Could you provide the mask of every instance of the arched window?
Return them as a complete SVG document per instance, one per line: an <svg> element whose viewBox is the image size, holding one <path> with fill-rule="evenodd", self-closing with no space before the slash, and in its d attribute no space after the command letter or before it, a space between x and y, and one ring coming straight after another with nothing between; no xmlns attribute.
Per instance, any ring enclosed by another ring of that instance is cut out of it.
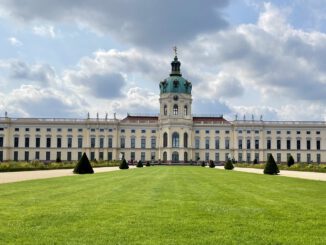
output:
<svg viewBox="0 0 326 245"><path fill-rule="evenodd" d="M187 116L188 114L188 108L186 104L184 107L184 116Z"/></svg>
<svg viewBox="0 0 326 245"><path fill-rule="evenodd" d="M166 132L165 132L163 136L163 147L167 147L168 143L168 136Z"/></svg>
<svg viewBox="0 0 326 245"><path fill-rule="evenodd" d="M188 162L188 153L186 152L184 152L184 162Z"/></svg>
<svg viewBox="0 0 326 245"><path fill-rule="evenodd" d="M163 155L163 162L167 162L167 152L164 152Z"/></svg>
<svg viewBox="0 0 326 245"><path fill-rule="evenodd" d="M173 108L173 115L178 115L178 105L175 104Z"/></svg>
<svg viewBox="0 0 326 245"><path fill-rule="evenodd" d="M184 148L187 148L188 146L188 135L185 131L184 136Z"/></svg>
<svg viewBox="0 0 326 245"><path fill-rule="evenodd" d="M167 105L164 105L164 114L166 117L167 113Z"/></svg>
<svg viewBox="0 0 326 245"><path fill-rule="evenodd" d="M177 148L179 147L179 134L176 132L175 131L172 135L172 147Z"/></svg>

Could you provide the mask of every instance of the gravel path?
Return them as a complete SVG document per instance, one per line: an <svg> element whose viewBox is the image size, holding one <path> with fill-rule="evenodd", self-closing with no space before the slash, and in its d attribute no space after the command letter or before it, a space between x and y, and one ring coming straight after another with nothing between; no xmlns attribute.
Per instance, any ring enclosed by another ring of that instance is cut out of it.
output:
<svg viewBox="0 0 326 245"><path fill-rule="evenodd" d="M74 170L72 169L59 169L57 170L44 170L30 171L10 172L6 172L0 173L0 184L5 183L17 182L22 181L37 179L41 179L57 177L66 176L70 176L74 175L72 171ZM119 167L100 167L98 168L93 168L95 173L97 173L113 171L119 170ZM130 168L135 168L135 166L130 166Z"/></svg>
<svg viewBox="0 0 326 245"><path fill-rule="evenodd" d="M326 181L326 173L308 172L298 171L280 170L280 172L279 176L283 176L290 177L306 179L313 180ZM243 168L235 167L234 170L237 171L247 172L250 173L263 174L263 169L245 168ZM218 169L224 169L224 167L222 166L217 166Z"/></svg>

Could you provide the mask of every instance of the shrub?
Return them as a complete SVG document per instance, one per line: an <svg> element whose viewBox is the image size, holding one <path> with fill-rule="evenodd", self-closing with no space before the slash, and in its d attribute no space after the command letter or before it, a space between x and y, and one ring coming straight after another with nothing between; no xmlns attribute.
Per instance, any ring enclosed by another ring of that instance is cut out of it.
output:
<svg viewBox="0 0 326 245"><path fill-rule="evenodd" d="M202 168L203 167L207 166L206 165L206 164L203 160L201 163Z"/></svg>
<svg viewBox="0 0 326 245"><path fill-rule="evenodd" d="M143 167L143 164L141 160L139 160L136 166L138 168Z"/></svg>
<svg viewBox="0 0 326 245"><path fill-rule="evenodd" d="M215 168L215 164L211 159L209 162L209 167L211 168Z"/></svg>
<svg viewBox="0 0 326 245"><path fill-rule="evenodd" d="M149 161L146 162L146 167L150 167L151 166Z"/></svg>
<svg viewBox="0 0 326 245"><path fill-rule="evenodd" d="M233 170L234 167L231 160L229 158L224 165L224 169L227 170Z"/></svg>
<svg viewBox="0 0 326 245"><path fill-rule="evenodd" d="M253 164L258 164L258 162L256 158L253 160Z"/></svg>
<svg viewBox="0 0 326 245"><path fill-rule="evenodd" d="M273 154L269 154L267 162L264 169L264 174L266 174L275 175L279 173L279 170L277 165L272 155Z"/></svg>
<svg viewBox="0 0 326 245"><path fill-rule="evenodd" d="M57 157L56 159L56 163L61 163L62 162L60 157Z"/></svg>
<svg viewBox="0 0 326 245"><path fill-rule="evenodd" d="M123 158L119 167L121 169L129 169L129 166L126 160Z"/></svg>
<svg viewBox="0 0 326 245"><path fill-rule="evenodd" d="M94 173L93 169L86 154L87 153L84 153L79 161L76 165L73 171L73 173L78 174L90 174Z"/></svg>
<svg viewBox="0 0 326 245"><path fill-rule="evenodd" d="M293 165L294 165L294 159L292 155L290 155L287 160L287 166L290 167Z"/></svg>

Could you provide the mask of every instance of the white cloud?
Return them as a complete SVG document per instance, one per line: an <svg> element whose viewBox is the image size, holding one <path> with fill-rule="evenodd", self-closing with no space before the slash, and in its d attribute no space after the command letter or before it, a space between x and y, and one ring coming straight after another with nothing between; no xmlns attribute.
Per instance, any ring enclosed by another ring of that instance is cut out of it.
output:
<svg viewBox="0 0 326 245"><path fill-rule="evenodd" d="M57 37L57 33L55 31L54 26L50 25L42 25L38 26L34 26L33 28L33 32L34 34L42 37L55 38Z"/></svg>
<svg viewBox="0 0 326 245"><path fill-rule="evenodd" d="M15 37L9 37L8 39L9 43L13 46L19 47L23 45L23 43Z"/></svg>

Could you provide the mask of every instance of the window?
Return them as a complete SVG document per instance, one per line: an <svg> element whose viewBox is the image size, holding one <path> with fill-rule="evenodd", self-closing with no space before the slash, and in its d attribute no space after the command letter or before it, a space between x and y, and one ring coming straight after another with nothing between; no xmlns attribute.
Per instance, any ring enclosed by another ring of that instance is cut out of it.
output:
<svg viewBox="0 0 326 245"><path fill-rule="evenodd" d="M96 129L95 128L91 128L91 132L95 132Z"/></svg>
<svg viewBox="0 0 326 245"><path fill-rule="evenodd" d="M242 134L242 130L238 130L238 134Z"/></svg>
<svg viewBox="0 0 326 245"><path fill-rule="evenodd" d="M60 160L61 162L61 152L57 152L56 159L56 160Z"/></svg>
<svg viewBox="0 0 326 245"><path fill-rule="evenodd" d="M141 152L141 161L144 162L145 160L145 152Z"/></svg>
<svg viewBox="0 0 326 245"><path fill-rule="evenodd" d="M46 147L49 148L51 147L51 139L52 138L48 137L46 139Z"/></svg>
<svg viewBox="0 0 326 245"><path fill-rule="evenodd" d="M297 140L297 150L300 150L301 148L301 141L299 140ZM299 161L298 160L298 162L299 162Z"/></svg>
<svg viewBox="0 0 326 245"><path fill-rule="evenodd" d="M164 105L164 107L163 112L166 117L167 114L167 105Z"/></svg>
<svg viewBox="0 0 326 245"><path fill-rule="evenodd" d="M83 146L83 138L82 137L78 137L78 148L82 148ZM78 159L80 159L79 157Z"/></svg>
<svg viewBox="0 0 326 245"><path fill-rule="evenodd" d="M287 150L291 150L291 140L288 139L287 142Z"/></svg>
<svg viewBox="0 0 326 245"><path fill-rule="evenodd" d="M317 163L320 164L321 162L321 154L318 153L317 156Z"/></svg>
<svg viewBox="0 0 326 245"><path fill-rule="evenodd" d="M14 161L18 161L19 157L18 155L18 151L14 151Z"/></svg>
<svg viewBox="0 0 326 245"><path fill-rule="evenodd" d="M112 159L112 152L108 152L108 161L112 161L113 157Z"/></svg>
<svg viewBox="0 0 326 245"><path fill-rule="evenodd" d="M62 139L61 138L57 138L57 148L61 148L62 144Z"/></svg>
<svg viewBox="0 0 326 245"><path fill-rule="evenodd" d="M228 130L224 132L226 133L224 134L229 134L229 130Z"/></svg>
<svg viewBox="0 0 326 245"><path fill-rule="evenodd" d="M172 135L172 147L176 148L179 147L179 134L176 132L175 131Z"/></svg>
<svg viewBox="0 0 326 245"><path fill-rule="evenodd" d="M306 134L309 135L311 134L311 131L307 131Z"/></svg>
<svg viewBox="0 0 326 245"><path fill-rule="evenodd" d="M215 149L220 149L220 143L219 139L215 139Z"/></svg>
<svg viewBox="0 0 326 245"><path fill-rule="evenodd" d="M15 132L19 132L19 128L15 128Z"/></svg>
<svg viewBox="0 0 326 245"><path fill-rule="evenodd" d="M95 152L90 152L90 160L93 161L94 161L95 157Z"/></svg>
<svg viewBox="0 0 326 245"><path fill-rule="evenodd" d="M109 128L108 131L111 132L114 130L111 128Z"/></svg>
<svg viewBox="0 0 326 245"><path fill-rule="evenodd" d="M142 128L141 133L146 133L146 131L147 130L143 129Z"/></svg>
<svg viewBox="0 0 326 245"><path fill-rule="evenodd" d="M72 148L72 137L68 137L67 142L67 146L68 148Z"/></svg>
<svg viewBox="0 0 326 245"><path fill-rule="evenodd" d="M196 161L200 160L199 153L197 151L195 154L195 159Z"/></svg>
<svg viewBox="0 0 326 245"><path fill-rule="evenodd" d="M195 140L195 148L198 149L200 148L200 140L201 139L197 138Z"/></svg>
<svg viewBox="0 0 326 245"><path fill-rule="evenodd" d="M35 142L35 147L38 148L40 147L40 137L36 137Z"/></svg>
<svg viewBox="0 0 326 245"><path fill-rule="evenodd" d="M29 160L29 152L27 151L26 152L25 150L24 159L27 163Z"/></svg>
<svg viewBox="0 0 326 245"><path fill-rule="evenodd" d="M99 141L100 145L100 148L104 148L104 139L102 136L100 139L100 143Z"/></svg>
<svg viewBox="0 0 326 245"><path fill-rule="evenodd" d="M201 131L197 130L195 132L196 134L200 134L198 133Z"/></svg>
<svg viewBox="0 0 326 245"><path fill-rule="evenodd" d="M251 162L251 156L250 152L247 152L246 157L246 162L249 163Z"/></svg>
<svg viewBox="0 0 326 245"><path fill-rule="evenodd" d="M184 148L187 148L188 146L188 135L185 131L184 136Z"/></svg>
<svg viewBox="0 0 326 245"><path fill-rule="evenodd" d="M287 135L290 135L291 133L291 131L287 131Z"/></svg>
<svg viewBox="0 0 326 245"><path fill-rule="evenodd" d="M4 131L4 127L3 129L1 126L0 131Z"/></svg>
<svg viewBox="0 0 326 245"><path fill-rule="evenodd" d="M130 160L133 160L131 161L135 160L135 152L131 152L130 155Z"/></svg>
<svg viewBox="0 0 326 245"><path fill-rule="evenodd" d="M50 161L51 159L51 152L47 151L46 154L46 161Z"/></svg>
<svg viewBox="0 0 326 245"><path fill-rule="evenodd" d="M316 131L316 134L319 135L320 135L320 131Z"/></svg>
<svg viewBox="0 0 326 245"><path fill-rule="evenodd" d="M280 133L281 135L281 131L277 131L278 136Z"/></svg>
<svg viewBox="0 0 326 245"><path fill-rule="evenodd" d="M40 128L36 128L36 132L40 132Z"/></svg>
<svg viewBox="0 0 326 245"><path fill-rule="evenodd" d="M302 133L299 131L296 132L298 136L300 134Z"/></svg>
<svg viewBox="0 0 326 245"><path fill-rule="evenodd" d="M238 155L238 162L243 162L243 157L242 153L239 152Z"/></svg>
<svg viewBox="0 0 326 245"><path fill-rule="evenodd" d="M257 162L258 164L259 162L259 153L255 153L255 158Z"/></svg>
<svg viewBox="0 0 326 245"><path fill-rule="evenodd" d="M187 116L188 114L188 108L186 104L184 107L184 115Z"/></svg>
<svg viewBox="0 0 326 245"><path fill-rule="evenodd" d="M255 134L259 134L259 130L255 130Z"/></svg>
<svg viewBox="0 0 326 245"><path fill-rule="evenodd" d="M156 133L156 130L152 130L151 133L154 133L152 134Z"/></svg>
<svg viewBox="0 0 326 245"><path fill-rule="evenodd" d="M103 161L103 156L104 156L103 152L99 152L99 160L102 161Z"/></svg>
<svg viewBox="0 0 326 245"><path fill-rule="evenodd" d="M218 134L221 132L218 130L216 130L215 133Z"/></svg>
<svg viewBox="0 0 326 245"><path fill-rule="evenodd" d="M72 132L72 128L68 128L67 130L68 132Z"/></svg>
<svg viewBox="0 0 326 245"><path fill-rule="evenodd" d="M281 148L281 140L279 138L277 141L277 150L280 150Z"/></svg>
<svg viewBox="0 0 326 245"><path fill-rule="evenodd" d="M120 139L120 148L125 148L125 139L126 138L122 137Z"/></svg>
<svg viewBox="0 0 326 245"><path fill-rule="evenodd" d="M67 152L67 161L72 161L72 153L71 152Z"/></svg>
<svg viewBox="0 0 326 245"><path fill-rule="evenodd" d="M111 148L112 148L112 144L113 146L112 141L112 139L111 136L108 140L108 147Z"/></svg>
<svg viewBox="0 0 326 245"><path fill-rule="evenodd" d="M156 148L156 139L157 138L153 137L151 139L151 148L154 149Z"/></svg>
<svg viewBox="0 0 326 245"><path fill-rule="evenodd" d="M247 134L250 134L252 132L249 130L247 130Z"/></svg>
<svg viewBox="0 0 326 245"><path fill-rule="evenodd" d="M120 131L121 133L125 133L125 129L121 129Z"/></svg>
<svg viewBox="0 0 326 245"><path fill-rule="evenodd" d="M82 156L82 152L78 152L77 154L78 160L80 160Z"/></svg>
<svg viewBox="0 0 326 245"><path fill-rule="evenodd" d="M268 129L267 134L271 134L271 131L269 130Z"/></svg>
<svg viewBox="0 0 326 245"><path fill-rule="evenodd" d="M37 151L35 153L35 160L40 160L40 153L41 152Z"/></svg>
<svg viewBox="0 0 326 245"><path fill-rule="evenodd" d="M178 115L178 105L174 105L173 108L173 115Z"/></svg>
<svg viewBox="0 0 326 245"><path fill-rule="evenodd" d="M144 149L146 148L146 138L141 138L141 148Z"/></svg>
<svg viewBox="0 0 326 245"><path fill-rule="evenodd" d="M57 128L57 132L61 132L63 130L61 128Z"/></svg>
<svg viewBox="0 0 326 245"><path fill-rule="evenodd" d="M238 149L242 149L242 139L239 139L238 142Z"/></svg>
<svg viewBox="0 0 326 245"><path fill-rule="evenodd" d="M131 148L135 148L135 139L133 136L130 140L130 146Z"/></svg>
<svg viewBox="0 0 326 245"><path fill-rule="evenodd" d="M151 152L151 160L154 161L155 159L155 152Z"/></svg>
<svg viewBox="0 0 326 245"><path fill-rule="evenodd" d="M51 128L47 128L47 132L51 132Z"/></svg>
<svg viewBox="0 0 326 245"><path fill-rule="evenodd" d="M208 134L209 134L209 130L206 130L205 133Z"/></svg>
<svg viewBox="0 0 326 245"><path fill-rule="evenodd" d="M225 139L225 149L229 149L230 147L230 140L229 139Z"/></svg>
<svg viewBox="0 0 326 245"><path fill-rule="evenodd" d="M311 154L309 153L307 153L307 163L311 163Z"/></svg>
<svg viewBox="0 0 326 245"><path fill-rule="evenodd" d="M319 140L317 140L316 143L316 149L319 150L320 150L320 147L321 143L320 145L321 141Z"/></svg>
<svg viewBox="0 0 326 245"><path fill-rule="evenodd" d="M247 149L251 149L251 140L249 139L247 139Z"/></svg>
<svg viewBox="0 0 326 245"><path fill-rule="evenodd" d="M83 132L83 130L84 129L80 128L79 127L78 132Z"/></svg>
<svg viewBox="0 0 326 245"><path fill-rule="evenodd" d="M28 148L30 144L30 140L29 137L25 137L25 148Z"/></svg>
<svg viewBox="0 0 326 245"><path fill-rule="evenodd" d="M255 141L255 149L258 150L259 148L259 140L257 138Z"/></svg>
<svg viewBox="0 0 326 245"><path fill-rule="evenodd" d="M166 132L163 134L163 147L167 147L168 143L168 136Z"/></svg>
<svg viewBox="0 0 326 245"><path fill-rule="evenodd" d="M3 147L3 137L0 137L0 147Z"/></svg>
<svg viewBox="0 0 326 245"><path fill-rule="evenodd" d="M28 132L30 131L30 128L25 128L25 131Z"/></svg>
<svg viewBox="0 0 326 245"><path fill-rule="evenodd" d="M208 163L209 159L209 152L206 152L205 155L205 161L207 161Z"/></svg>
<svg viewBox="0 0 326 245"><path fill-rule="evenodd" d="M209 139L206 139L205 142L205 149L209 149L210 148Z"/></svg>
<svg viewBox="0 0 326 245"><path fill-rule="evenodd" d="M309 140L307 140L306 145L307 143L306 147L307 145L307 150L310 150L311 148L311 141Z"/></svg>
<svg viewBox="0 0 326 245"><path fill-rule="evenodd" d="M14 137L14 147L19 147L19 137Z"/></svg>
<svg viewBox="0 0 326 245"><path fill-rule="evenodd" d="M277 163L281 163L281 153L277 153Z"/></svg>
<svg viewBox="0 0 326 245"><path fill-rule="evenodd" d="M96 143L96 138L95 137L91 137L91 148L94 148Z"/></svg>
<svg viewBox="0 0 326 245"><path fill-rule="evenodd" d="M267 149L270 150L271 148L271 139L267 139Z"/></svg>
<svg viewBox="0 0 326 245"><path fill-rule="evenodd" d="M100 128L99 130L100 132L104 132L104 128Z"/></svg>

